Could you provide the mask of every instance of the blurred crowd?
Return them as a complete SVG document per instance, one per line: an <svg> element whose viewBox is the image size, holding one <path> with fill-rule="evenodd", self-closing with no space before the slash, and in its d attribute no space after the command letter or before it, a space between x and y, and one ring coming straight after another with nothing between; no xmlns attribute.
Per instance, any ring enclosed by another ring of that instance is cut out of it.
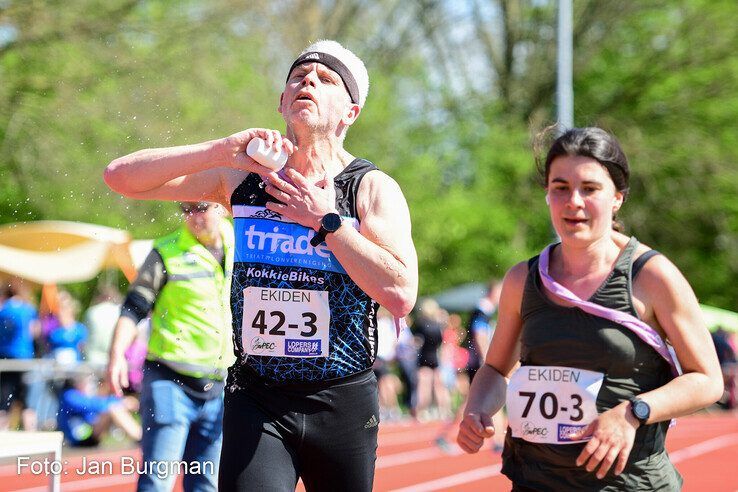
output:
<svg viewBox="0 0 738 492"><path fill-rule="evenodd" d="M132 392L121 398L112 396L104 377L112 334L119 316L122 297L117 289L109 285L100 286L88 309L81 315L79 302L68 291L60 290L44 298L37 308L32 291L19 279L13 279L0 286L0 429L47 430L63 430L67 444L78 446L95 446L108 431L114 429L119 436L140 440L141 430L136 415L138 408L136 390L141 381L146 344L146 325L141 323L141 336L131 348L129 363Z"/></svg>
<svg viewBox="0 0 738 492"><path fill-rule="evenodd" d="M17 279L4 284L0 290L0 429L62 430L68 444L76 446L95 446L111 428L119 438L127 436L134 440L141 440L137 396L142 380L148 330L147 319L139 324L139 337L126 354L129 370L130 389L123 398L113 396L104 378L112 335L120 313L122 296L114 286L100 285L89 307L81 314L80 304L69 292L62 290L37 308L31 290ZM453 423L455 416L461 410L474 375L484 361L485 352L493 336L500 285L494 280L471 313L449 313L430 298L421 300L412 315L406 319L408 327L397 334L392 316L381 307L377 319L378 345L374 370L377 377L382 421L413 419L420 421L443 420ZM727 409L736 407L736 336L722 329L713 332L713 338L725 376L725 394L719 405ZM438 442L445 442L442 434Z"/></svg>
<svg viewBox="0 0 738 492"><path fill-rule="evenodd" d="M386 421L407 416L423 421L434 419L450 420L466 396L472 378L482 363L494 329L494 316L499 298L499 286L494 282L472 313L468 323L464 323L461 314L447 312L431 297L420 301L414 312L407 320L409 328L395 336L395 328L390 314L381 308L378 317L379 344L374 368L379 384L379 392L382 416Z"/></svg>

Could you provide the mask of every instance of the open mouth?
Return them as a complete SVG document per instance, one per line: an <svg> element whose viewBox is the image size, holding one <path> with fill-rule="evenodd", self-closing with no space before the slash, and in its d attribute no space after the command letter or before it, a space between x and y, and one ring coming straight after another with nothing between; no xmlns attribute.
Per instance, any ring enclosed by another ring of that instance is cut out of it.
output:
<svg viewBox="0 0 738 492"><path fill-rule="evenodd" d="M572 226L586 223L588 219L586 219L585 219L563 218L564 222L568 225L572 225Z"/></svg>
<svg viewBox="0 0 738 492"><path fill-rule="evenodd" d="M306 94L300 94L295 98L295 102L300 101L307 101L315 103L315 101L310 95L305 93Z"/></svg>

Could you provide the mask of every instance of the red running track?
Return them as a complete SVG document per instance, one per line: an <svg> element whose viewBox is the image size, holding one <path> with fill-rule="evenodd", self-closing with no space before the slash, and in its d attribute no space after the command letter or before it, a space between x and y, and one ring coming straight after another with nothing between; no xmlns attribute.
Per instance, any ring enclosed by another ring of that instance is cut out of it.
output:
<svg viewBox="0 0 738 492"><path fill-rule="evenodd" d="M445 452L433 443L441 427L439 423L404 423L400 424L381 424L375 486L375 491L510 491L510 483L500 472L500 457L488 449L475 455L464 455L455 445ZM684 478L684 492L738 492L738 415L716 414L683 418L670 430L667 440L667 448L674 463ZM136 475L121 475L120 456L140 457L138 450L105 451L94 450L83 456L77 451L65 450L63 458L67 462L62 480L62 491L86 491L116 492L134 490ZM47 477L17 472L16 460L4 460L0 468L0 491L42 492L46 490ZM114 464L113 471L105 470L95 477L89 473L79 476L75 472L81 468L83 458L100 463L106 460ZM180 480L174 490L182 490ZM300 483L297 490L303 490Z"/></svg>

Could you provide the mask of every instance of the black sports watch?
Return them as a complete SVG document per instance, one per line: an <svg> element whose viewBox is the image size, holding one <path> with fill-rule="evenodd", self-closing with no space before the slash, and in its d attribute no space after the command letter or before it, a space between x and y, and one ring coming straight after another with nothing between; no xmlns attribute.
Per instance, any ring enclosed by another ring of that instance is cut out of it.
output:
<svg viewBox="0 0 738 492"><path fill-rule="evenodd" d="M650 417L651 410L649 404L642 400L637 398L632 398L630 401L631 406L630 407L631 412L635 418L639 421L641 425L645 425Z"/></svg>
<svg viewBox="0 0 738 492"><path fill-rule="evenodd" d="M321 226L318 232L311 238L310 242L311 246L316 247L325 240L326 234L336 232L342 224L342 220L339 214L335 213L326 213L321 220Z"/></svg>

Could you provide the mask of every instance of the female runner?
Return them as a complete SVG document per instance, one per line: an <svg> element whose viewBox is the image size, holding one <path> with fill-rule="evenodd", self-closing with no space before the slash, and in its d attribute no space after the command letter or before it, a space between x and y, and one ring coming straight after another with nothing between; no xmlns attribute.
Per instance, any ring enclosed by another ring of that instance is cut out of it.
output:
<svg viewBox="0 0 738 492"><path fill-rule="evenodd" d="M717 358L693 291L679 270L663 255L614 230L615 218L628 193L629 163L615 138L599 128L575 128L558 137L550 148L542 168L552 224L561 240L534 257L511 268L504 279L497 328L483 366L475 377L458 435L458 444L468 453L478 452L484 440L495 433L490 418L506 401L510 424L505 441L502 472L513 482L513 490L679 490L683 481L665 453L664 440L672 418L692 413L718 400L723 388Z"/></svg>

